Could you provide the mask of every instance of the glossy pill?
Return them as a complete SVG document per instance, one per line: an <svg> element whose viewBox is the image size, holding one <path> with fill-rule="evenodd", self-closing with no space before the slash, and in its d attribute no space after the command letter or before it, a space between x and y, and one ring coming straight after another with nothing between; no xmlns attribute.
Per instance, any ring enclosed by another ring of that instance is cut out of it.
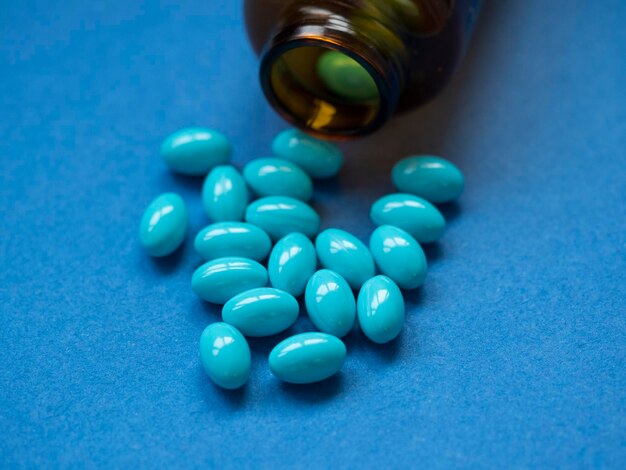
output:
<svg viewBox="0 0 626 470"><path fill-rule="evenodd" d="M397 193L383 196L372 205L370 215L373 222L377 225L391 225L399 227L406 231L420 243L427 243L436 241L442 236L445 226L445 219L438 209L426 200L414 195L401 193Z"/></svg>
<svg viewBox="0 0 626 470"><path fill-rule="evenodd" d="M375 272L375 265L371 254L366 246L357 238L353 235L345 231L338 229L327 229L318 235L315 244L318 257L322 266L339 274L344 278L353 289L358 289L368 279L374 276Z"/></svg>
<svg viewBox="0 0 626 470"><path fill-rule="evenodd" d="M344 278L330 270L324 269L316 272L307 283L305 294L305 302L308 314L314 325L321 331L339 337L345 336L353 327L356 316L356 303L352 290Z"/></svg>
<svg viewBox="0 0 626 470"><path fill-rule="evenodd" d="M346 354L346 348L344 344L339 338L325 333L310 332L296 335L286 339L278 344L271 352L269 358L269 365L272 373L280 380L291 383L300 384L317 382L330 377L340 370L345 360Z"/></svg>
<svg viewBox="0 0 626 470"><path fill-rule="evenodd" d="M291 161L300 167L313 178L328 178L336 175L342 167L344 160L343 154L335 144L317 139L302 132L296 129L287 129L276 136L272 144L272 150L275 156Z"/></svg>
<svg viewBox="0 0 626 470"><path fill-rule="evenodd" d="M313 196L313 185L310 176L294 163L280 158L258 158L248 163L244 168L243 173L245 180L253 191L260 197L273 196L285 196L290 197L304 201L308 201Z"/></svg>
<svg viewBox="0 0 626 470"><path fill-rule="evenodd" d="M297 232L302 233L309 237L313 237L319 231L320 219L318 214L307 204L296 199L282 196L271 196L256 200L247 207L245 217L246 222L256 225L260 227L267 232L271 239L276 241L290 233Z"/></svg>
<svg viewBox="0 0 626 470"><path fill-rule="evenodd" d="M317 263L317 258L315 248L309 238L299 233L292 233L279 240L273 248L268 261L268 275L272 286L285 291L296 297L300 296L304 292L307 282L315 271Z"/></svg>
<svg viewBox="0 0 626 470"><path fill-rule="evenodd" d="M273 288L265 287L245 291L233 297L223 306L222 315L223 321L234 326L245 336L258 337L274 335L288 329L296 320L299 313L299 305L295 298L286 292Z"/></svg>
<svg viewBox="0 0 626 470"><path fill-rule="evenodd" d="M426 155L421 155L406 158L395 164L392 170L392 180L397 189L402 192L414 194L434 203L444 203L458 198L464 189L464 178L460 170L452 163L442 158Z"/></svg>
<svg viewBox="0 0 626 470"><path fill-rule="evenodd" d="M212 169L205 179L202 189L202 201L205 212L209 219L214 222L231 221L240 221L243 219L246 207L248 203L248 192L245 181L239 172L234 167L226 165L221 165Z"/></svg>
<svg viewBox="0 0 626 470"><path fill-rule="evenodd" d="M225 164L230 160L232 152L231 144L225 136L219 132L211 129L199 127L191 127L179 130L168 136L161 145L161 154L163 159L173 171L188 175L206 175L214 166Z"/></svg>
<svg viewBox="0 0 626 470"><path fill-rule="evenodd" d="M368 71L360 64L349 56L337 51L330 51L321 55L317 65L317 70L320 77L326 86L333 92L340 97L355 101L367 101L376 99L379 95L378 89L374 80Z"/></svg>
<svg viewBox="0 0 626 470"><path fill-rule="evenodd" d="M404 324L405 312L404 301L400 289L389 277L379 275L366 281L359 293L357 301L357 314L359 325L366 337L375 342L380 344L389 342L398 336Z"/></svg>
<svg viewBox="0 0 626 470"><path fill-rule="evenodd" d="M148 254L155 257L161 257L172 253L180 246L186 237L188 226L188 214L186 206L182 198L174 193L165 193L154 199L145 210L140 223L140 241Z"/></svg>
<svg viewBox="0 0 626 470"><path fill-rule="evenodd" d="M208 226L201 230L195 238L194 247L197 253L206 261L218 258L235 256L260 261L264 260L270 252L272 245L269 236L261 229L254 225L243 222L219 222Z"/></svg>
<svg viewBox="0 0 626 470"><path fill-rule="evenodd" d="M243 335L234 327L225 323L217 322L206 327L201 336L199 348L201 362L205 371L212 381L219 386L226 389L235 389L244 385L249 376L251 368L251 353L247 342Z"/></svg>
<svg viewBox="0 0 626 470"><path fill-rule="evenodd" d="M223 304L236 295L249 289L266 286L268 277L266 269L256 261L239 257L223 257L208 262L197 268L192 277L192 288L197 295L206 301L218 304Z"/></svg>
<svg viewBox="0 0 626 470"><path fill-rule="evenodd" d="M421 247L415 239L405 231L395 226L385 225L377 228L371 235L369 246L376 264L382 273L392 279L402 289L413 289L419 287L424 281L427 270L427 263L425 255Z"/></svg>

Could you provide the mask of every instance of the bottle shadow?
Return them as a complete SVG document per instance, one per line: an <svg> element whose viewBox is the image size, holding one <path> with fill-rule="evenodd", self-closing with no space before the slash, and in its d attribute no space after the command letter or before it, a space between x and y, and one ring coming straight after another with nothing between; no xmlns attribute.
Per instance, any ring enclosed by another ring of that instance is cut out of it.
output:
<svg viewBox="0 0 626 470"><path fill-rule="evenodd" d="M359 191L367 194L373 187L384 189L389 187L391 168L396 161L404 157L421 153L434 154L456 161L464 160L465 168L473 163L466 156L453 154L450 142L454 142L454 135L462 129L472 125L470 121L460 116L460 111L465 109L470 95L480 81L480 76L489 73L490 63L487 55L483 53L498 35L499 23L497 18L505 7L505 2L483 2L479 19L468 51L459 69L454 75L442 94L419 109L398 116L381 129L372 135L360 140L341 145L346 155L346 168L342 175L342 187L350 188L350 192ZM453 211L449 216L455 216Z"/></svg>

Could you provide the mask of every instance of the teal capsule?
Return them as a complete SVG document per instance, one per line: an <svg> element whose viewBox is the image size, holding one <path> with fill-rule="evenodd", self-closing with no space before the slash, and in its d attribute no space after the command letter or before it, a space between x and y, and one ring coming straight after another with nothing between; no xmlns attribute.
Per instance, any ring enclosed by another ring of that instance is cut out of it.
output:
<svg viewBox="0 0 626 470"><path fill-rule="evenodd" d="M452 163L442 158L428 155L418 155L401 160L395 164L392 170L392 182L399 191L414 194L434 203L444 203L458 198L464 189L464 177L460 170Z"/></svg>
<svg viewBox="0 0 626 470"><path fill-rule="evenodd" d="M141 219L139 234L141 243L149 255L156 257L161 257L172 253L180 246L186 237L188 226L188 211L182 198L174 193L165 193L154 199L147 207Z"/></svg>
<svg viewBox="0 0 626 470"><path fill-rule="evenodd" d="M281 158L291 161L299 166L313 178L327 178L335 176L339 171L343 165L344 159L342 152L335 144L315 138L295 129L288 129L278 134L275 138L272 145L272 150L275 155Z"/></svg>
<svg viewBox="0 0 626 470"><path fill-rule="evenodd" d="M309 332L290 337L279 343L271 352L269 356L269 364L271 372L279 379L286 382L298 384L312 383L326 379L338 372L344 363L347 351L343 342L337 337L325 333Z"/></svg>
<svg viewBox="0 0 626 470"><path fill-rule="evenodd" d="M300 296L304 291L308 280L315 271L317 263L316 251L310 239L299 233L292 233L279 240L273 248L268 261L268 272L271 285L277 288L285 291L296 297Z"/></svg>
<svg viewBox="0 0 626 470"><path fill-rule="evenodd" d="M161 149L162 157L171 169L176 172L187 175L205 175L215 166L227 163L231 159L232 150L231 145L227 138L219 132L211 129L199 127L191 127L178 130L167 137L162 144Z"/></svg>
<svg viewBox="0 0 626 470"><path fill-rule="evenodd" d="M375 202L371 208L370 216L375 225L391 225L399 227L406 231L420 243L428 243L436 241L442 236L445 226L445 219L438 209L426 200L410 194L397 193L384 196Z"/></svg>
<svg viewBox="0 0 626 470"><path fill-rule="evenodd" d="M269 234L270 238L276 241L292 232L298 232L312 238L319 230L320 220L319 216L308 204L293 198L282 196L271 196L256 200L247 207L245 217L246 222L259 226Z"/></svg>
<svg viewBox="0 0 626 470"><path fill-rule="evenodd" d="M251 368L251 354L248 343L242 334L234 327L226 323L216 322L206 327L201 335L199 347L201 362L205 371L212 381L219 386L226 389L235 389L244 385L248 379Z"/></svg>
<svg viewBox="0 0 626 470"><path fill-rule="evenodd" d="M352 291L346 280L334 271L323 269L313 274L307 284L305 294L305 303L309 317L315 326L321 331L339 337L345 336L354 326L356 315L356 302Z"/></svg>
<svg viewBox="0 0 626 470"><path fill-rule="evenodd" d="M326 86L337 95L348 100L359 101L368 101L377 99L379 96L378 88L375 81L367 70L358 62L347 55L337 51L328 51L320 56L317 65L318 74Z"/></svg>
<svg viewBox="0 0 626 470"><path fill-rule="evenodd" d="M258 158L248 163L244 168L243 173L245 180L253 191L260 197L271 196L285 196L290 197L304 201L308 201L313 196L313 185L310 176L296 164L284 159L276 158Z"/></svg>
<svg viewBox="0 0 626 470"><path fill-rule="evenodd" d="M266 269L256 261L240 257L223 257L208 262L197 268L192 277L192 288L197 295L206 301L218 304L223 304L236 295L249 289L266 286L268 278Z"/></svg>
<svg viewBox="0 0 626 470"><path fill-rule="evenodd" d="M231 166L221 165L216 167L207 175L202 188L202 201L205 212L209 219L214 222L233 221L242 221L248 201L248 192L245 181L237 169Z"/></svg>
<svg viewBox="0 0 626 470"><path fill-rule="evenodd" d="M359 293L357 301L357 314L359 325L365 336L374 342L381 344L389 342L398 336L402 329L404 322L405 312L404 301L400 289L391 279L383 275L378 275L365 282Z"/></svg>
<svg viewBox="0 0 626 470"><path fill-rule="evenodd" d="M243 222L219 222L208 226L201 230L195 238L194 247L197 253L206 261L218 258L234 256L248 258L257 261L263 261L268 255L272 247L270 238L262 229L254 225Z"/></svg>
<svg viewBox="0 0 626 470"><path fill-rule="evenodd" d="M275 288L263 287L245 291L233 297L223 306L222 315L223 321L234 326L243 334L250 337L261 337L277 334L289 328L297 319L299 312L299 306L297 300L288 293Z"/></svg>
<svg viewBox="0 0 626 470"><path fill-rule="evenodd" d="M427 269L427 263L425 255L420 245L410 234L400 228L388 225L383 225L374 230L370 238L369 247L377 266L383 274L392 279L402 289L414 289L423 284Z"/></svg>
<svg viewBox="0 0 626 470"><path fill-rule="evenodd" d="M345 231L333 228L325 230L318 235L315 244L318 257L322 266L339 274L344 278L353 289L358 289L368 279L374 276L375 272L375 265L371 254L366 246L357 238L353 235Z"/></svg>

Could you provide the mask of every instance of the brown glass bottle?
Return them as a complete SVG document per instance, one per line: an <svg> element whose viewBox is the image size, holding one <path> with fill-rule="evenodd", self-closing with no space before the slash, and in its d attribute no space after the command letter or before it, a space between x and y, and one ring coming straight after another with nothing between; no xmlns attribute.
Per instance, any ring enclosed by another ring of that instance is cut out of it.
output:
<svg viewBox="0 0 626 470"><path fill-rule="evenodd" d="M393 114L419 106L438 94L450 79L464 53L482 0L246 0L245 7L247 29L255 51L261 55L260 77L263 90L268 100L281 115L298 127L322 137L347 138L369 134L385 123ZM319 72L320 58L329 50L337 51L352 59L371 76L377 90L376 95L360 98L334 93Z"/></svg>

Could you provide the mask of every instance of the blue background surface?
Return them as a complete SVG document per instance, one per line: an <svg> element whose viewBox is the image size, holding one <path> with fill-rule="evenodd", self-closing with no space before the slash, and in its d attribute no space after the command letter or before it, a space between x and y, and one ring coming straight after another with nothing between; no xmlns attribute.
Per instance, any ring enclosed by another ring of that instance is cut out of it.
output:
<svg viewBox="0 0 626 470"><path fill-rule="evenodd" d="M219 318L219 310L200 301L190 290L190 275L199 262L189 244L170 260L154 261L138 246L138 223L145 205L160 192L176 190L189 202L193 233L206 224L199 198L200 180L172 176L158 157L159 142L170 132L187 124L217 127L233 139L237 165L269 153L272 137L285 126L264 101L257 82L257 63L244 34L239 0L139 2L132 1L2 1L0 17L0 465L192 466L228 467L262 465L365 467L574 467L623 468L626 464L626 27L626 1L487 0L468 58L443 95L421 110L395 120L375 136L343 147L349 159L339 179L319 186L314 199L325 227L338 226L366 239L372 228L367 212L374 199L392 190L388 175L394 160L418 151L439 154L455 161L466 174L467 188L458 204L444 208L450 224L442 242L428 249L430 272L423 288L407 295L407 320L403 336L391 345L375 347L356 332L346 339L350 355L340 376L306 388L281 384L268 372L267 355L279 338L252 341L254 370L246 388L230 394L213 387L201 369L196 346L203 327ZM310 329L304 317L290 332Z"/></svg>

